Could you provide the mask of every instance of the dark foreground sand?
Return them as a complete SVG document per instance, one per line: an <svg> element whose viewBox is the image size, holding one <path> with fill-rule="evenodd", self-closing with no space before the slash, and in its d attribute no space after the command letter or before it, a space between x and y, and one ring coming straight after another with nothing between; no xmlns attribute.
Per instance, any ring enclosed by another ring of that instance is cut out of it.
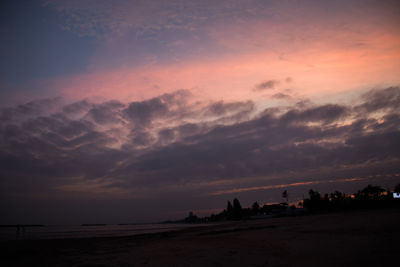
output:
<svg viewBox="0 0 400 267"><path fill-rule="evenodd" d="M375 210L296 217L278 218L244 222L228 223L212 226L166 233L127 237L77 239L57 240L15 241L0 242L0 266L308 266L400 266L400 209L387 209L385 210Z"/></svg>

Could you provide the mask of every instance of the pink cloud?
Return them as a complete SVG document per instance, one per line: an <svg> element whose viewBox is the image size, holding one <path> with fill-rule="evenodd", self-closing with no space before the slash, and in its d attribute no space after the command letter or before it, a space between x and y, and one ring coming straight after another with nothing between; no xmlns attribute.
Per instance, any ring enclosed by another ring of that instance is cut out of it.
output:
<svg viewBox="0 0 400 267"><path fill-rule="evenodd" d="M344 13L308 4L298 5L296 10L284 4L266 6L263 11L267 16L244 17L240 19L221 18L215 17L210 24L198 24L194 34L201 33L208 37L209 41L197 40L201 45L201 52L187 55L180 55L179 61L167 60L160 64L156 57L147 65L126 64L116 68L107 65L107 55L102 59L102 52L95 53L91 61L93 66L88 72L74 76L57 78L48 82L48 88L71 99L94 97L126 101L147 99L164 93L182 89L189 89L200 99L215 99L234 100L253 99L266 102L269 95L261 91L257 92L253 90L256 85L268 80L284 81L288 76L294 78L294 82L288 84L284 82L277 83L271 96L289 87L297 97L320 98L362 89L366 90L374 87L395 85L400 83L400 41L398 29L391 10L382 5L350 5ZM118 32L124 24L127 28L146 25L159 25L160 21L146 15L144 22L126 11L131 9L152 12L151 6L145 4L139 7L125 4L107 9L106 14L98 13L91 19ZM52 3L62 11L77 15L82 5L77 1L67 4L56 1ZM99 51L107 49L117 52L121 44L117 41L102 45ZM177 14L156 10L168 19L171 15L176 19ZM102 8L84 5L85 12ZM184 37L178 40L168 40L186 46ZM120 19L113 25L109 20L115 17ZM227 1L234 6L238 6L239 1ZM189 7L197 10L194 1ZM91 23L86 21L86 26L90 28Z"/></svg>
<svg viewBox="0 0 400 267"><path fill-rule="evenodd" d="M319 42L310 43L308 47L292 53L287 59L283 59L278 55L267 50L248 54L222 56L214 59L195 60L178 63L140 67L135 66L112 69L93 70L89 73L82 74L71 77L64 77L50 81L51 86L68 98L77 99L89 97L99 97L107 99L117 99L125 101L147 99L163 93L170 92L180 89L189 89L200 98L211 99L241 100L260 97L252 90L254 86L265 80L283 80L288 76L295 78L290 87L305 97L317 97L364 88L368 89L375 86L385 86L400 83L400 79L398 75L400 68L400 38L388 35L381 35L368 38L366 46L348 48L340 47L334 49L323 45ZM287 85L284 83L278 83L276 89L287 89L278 87Z"/></svg>

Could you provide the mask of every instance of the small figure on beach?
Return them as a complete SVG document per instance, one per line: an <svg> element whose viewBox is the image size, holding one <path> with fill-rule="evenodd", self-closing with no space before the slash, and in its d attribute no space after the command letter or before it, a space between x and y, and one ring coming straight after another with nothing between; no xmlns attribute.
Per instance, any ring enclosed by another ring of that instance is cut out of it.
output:
<svg viewBox="0 0 400 267"><path fill-rule="evenodd" d="M17 233L18 235L21 231L21 227L18 223L17 228Z"/></svg>
<svg viewBox="0 0 400 267"><path fill-rule="evenodd" d="M25 233L25 226L23 225L18 224L16 227L17 228L16 233L18 236Z"/></svg>

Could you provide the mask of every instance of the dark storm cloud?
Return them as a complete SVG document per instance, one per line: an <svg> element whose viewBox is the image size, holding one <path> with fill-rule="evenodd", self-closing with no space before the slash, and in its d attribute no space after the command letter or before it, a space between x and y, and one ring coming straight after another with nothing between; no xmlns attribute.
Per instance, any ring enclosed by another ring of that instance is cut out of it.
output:
<svg viewBox="0 0 400 267"><path fill-rule="evenodd" d="M289 111L281 118L283 121L294 122L317 122L330 123L338 120L341 118L345 117L346 113L348 112L348 108L344 106L337 105L331 104L310 108L303 110L293 110Z"/></svg>
<svg viewBox="0 0 400 267"><path fill-rule="evenodd" d="M182 136L190 136L194 135L200 131L202 127L198 124L192 123L185 123L177 127L177 129Z"/></svg>
<svg viewBox="0 0 400 267"><path fill-rule="evenodd" d="M92 106L92 104L87 100L83 100L64 106L62 110L67 114L79 114L83 112L87 112Z"/></svg>
<svg viewBox="0 0 400 267"><path fill-rule="evenodd" d="M174 130L170 129L162 129L158 134L159 140L164 143L165 142L169 143L168 142L174 139L176 134Z"/></svg>
<svg viewBox="0 0 400 267"><path fill-rule="evenodd" d="M291 99L292 97L290 95L282 93L277 93L271 96L271 97L275 99L285 100L286 99Z"/></svg>
<svg viewBox="0 0 400 267"><path fill-rule="evenodd" d="M363 95L356 107L333 104L317 105L307 102L288 108L270 108L256 112L253 102L217 102L197 108L188 104L186 92L182 91L147 100L129 103L107 102L96 104L84 101L71 104L51 114L26 117L24 112L13 112L13 120L3 120L0 129L0 158L3 165L0 170L2 179L1 191L5 194L15 194L31 190L36 192L79 191L90 193L100 189L119 195L128 192L132 198L177 191L195 190L196 194L204 195L214 190L228 190L241 185L257 186L266 184L271 177L279 178L283 182L295 182L297 178L319 178L338 177L385 173L399 173L400 153L398 149L400 141L399 87L393 87L382 90L375 90ZM248 119L226 119L244 112ZM75 110L82 115L75 117L71 115Z"/></svg>
<svg viewBox="0 0 400 267"><path fill-rule="evenodd" d="M135 124L147 126L152 120L162 118L171 115L175 115L176 112L181 112L181 108L185 105L186 99L190 94L186 90L181 90L174 93L166 94L144 101L131 102L125 110L123 111L127 118Z"/></svg>
<svg viewBox="0 0 400 267"><path fill-rule="evenodd" d="M44 99L30 102L13 107L5 108L0 109L0 121L13 121L20 120L45 114L48 114L54 111L56 107L62 103L61 98L55 98L53 99Z"/></svg>
<svg viewBox="0 0 400 267"><path fill-rule="evenodd" d="M256 85L254 89L256 91L260 91L272 89L280 83L279 81L275 80L269 80L265 81Z"/></svg>
<svg viewBox="0 0 400 267"><path fill-rule="evenodd" d="M125 105L117 101L111 101L93 106L89 111L87 115L91 118L97 123L99 124L118 123L122 122L121 117L121 113L120 111Z"/></svg>
<svg viewBox="0 0 400 267"><path fill-rule="evenodd" d="M135 131L133 135L132 133L130 136L132 139L132 145L137 146L147 146L151 144L155 141L154 137L153 137L148 133L144 131Z"/></svg>
<svg viewBox="0 0 400 267"><path fill-rule="evenodd" d="M400 92L399 87L390 87L383 90L372 90L366 93L362 96L362 100L364 100L363 104L356 108L361 112L375 112L375 111L391 109L395 110L400 111Z"/></svg>
<svg viewBox="0 0 400 267"><path fill-rule="evenodd" d="M168 108L166 104L162 102L159 98L155 98L150 100L141 102L133 102L129 105L125 111L127 117L135 123L142 124L146 124L150 123L153 118L158 117L162 117L168 112Z"/></svg>
<svg viewBox="0 0 400 267"><path fill-rule="evenodd" d="M239 102L225 103L222 101L217 102L213 103L206 108L206 115L217 116L222 116L231 113L248 112L253 111L254 107L254 105L251 101L243 102Z"/></svg>
<svg viewBox="0 0 400 267"><path fill-rule="evenodd" d="M212 126L216 124L232 124L237 123L241 121L248 120L254 113L255 109L255 105L252 101L240 102L230 102L226 103L222 101L220 101L211 104L205 107L202 112L198 113L200 115L199 119L207 118L214 119L213 123L210 125ZM202 125L203 131L205 125Z"/></svg>
<svg viewBox="0 0 400 267"><path fill-rule="evenodd" d="M93 125L88 121L77 120L73 120L69 119L61 114L56 114L48 116L44 117L44 116L31 119L24 121L21 125L21 133L29 133L32 135L53 134L62 138L67 138L70 140L83 134L87 133L93 129Z"/></svg>

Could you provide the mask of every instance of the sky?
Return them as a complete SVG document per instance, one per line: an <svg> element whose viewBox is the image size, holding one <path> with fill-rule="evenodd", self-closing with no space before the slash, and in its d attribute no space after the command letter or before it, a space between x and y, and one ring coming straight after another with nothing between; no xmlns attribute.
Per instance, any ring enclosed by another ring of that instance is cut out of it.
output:
<svg viewBox="0 0 400 267"><path fill-rule="evenodd" d="M0 224L33 223L54 224L147 222L183 218L191 211L201 216L219 212L236 196L246 207L257 201L262 204L285 201L280 195L287 189L291 202L298 202L312 188L324 193L336 190L352 193L371 183L391 189L400 182L400 7L398 1L347 0L327 1L305 0L221 0L217 1L163 0L69 0L3 0L0 4L0 163Z"/></svg>

